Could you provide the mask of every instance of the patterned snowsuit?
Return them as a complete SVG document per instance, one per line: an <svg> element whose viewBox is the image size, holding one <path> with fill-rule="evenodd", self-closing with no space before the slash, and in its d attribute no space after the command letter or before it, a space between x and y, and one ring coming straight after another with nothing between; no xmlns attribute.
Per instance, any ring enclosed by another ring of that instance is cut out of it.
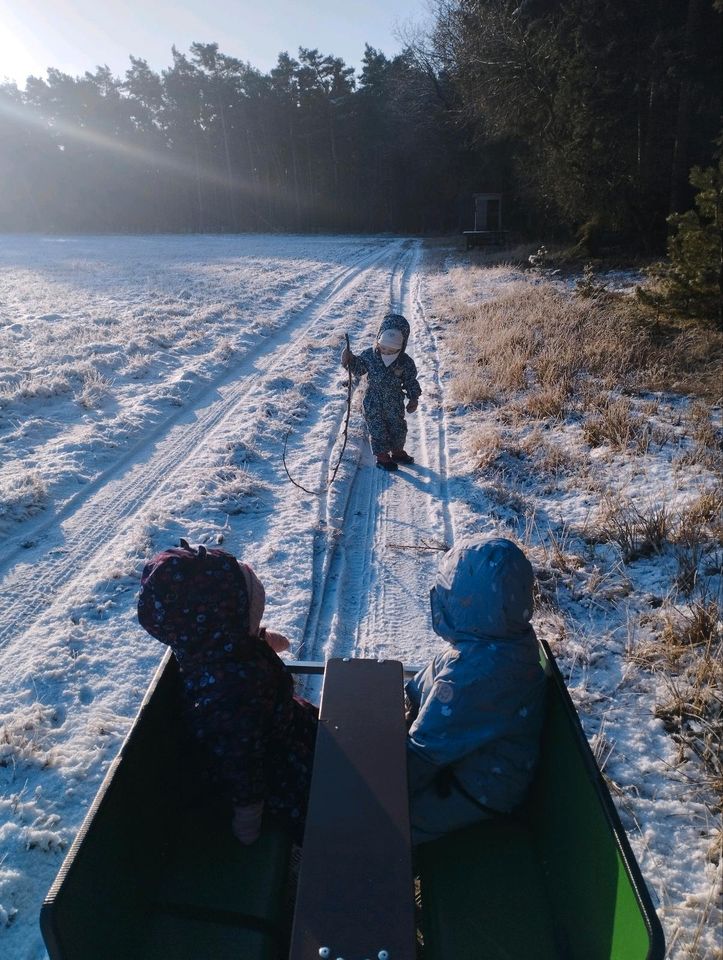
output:
<svg viewBox="0 0 723 960"><path fill-rule="evenodd" d="M433 629L452 645L406 684L411 723L408 739L408 765L413 841L418 844L500 812L510 812L521 802L535 770L544 710L546 679L540 663L536 637L531 626L533 573L528 559L509 539L482 537L457 544L443 559L431 598Z"/></svg>
<svg viewBox="0 0 723 960"><path fill-rule="evenodd" d="M372 450L375 455L403 449L408 429L405 417L405 396L410 400L417 400L422 392L417 379L416 363L405 352L410 330L407 320L399 314L387 314L379 327L379 335L386 329L399 329L404 337L402 349L398 357L387 368L375 346L368 348L357 355L352 355L349 361L349 367L355 376L360 377L366 374L368 381L363 403L363 410L369 433Z"/></svg>
<svg viewBox="0 0 723 960"><path fill-rule="evenodd" d="M317 708L294 697L293 678L275 652L259 636L249 636L249 600L243 576L236 559L223 550L172 548L159 553L143 569L138 606L138 621L153 637L170 646L179 665L188 724L207 761L212 781L235 806L245 806L263 800L266 809L285 821L298 843L302 838L317 726Z"/></svg>

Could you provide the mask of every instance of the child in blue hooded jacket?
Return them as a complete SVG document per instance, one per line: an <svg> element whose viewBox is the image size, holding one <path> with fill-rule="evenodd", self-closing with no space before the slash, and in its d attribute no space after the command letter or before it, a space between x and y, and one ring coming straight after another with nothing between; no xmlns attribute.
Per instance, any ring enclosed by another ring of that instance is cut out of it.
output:
<svg viewBox="0 0 723 960"><path fill-rule="evenodd" d="M544 710L546 678L540 663L537 640L530 623L533 607L533 570L521 550L507 539L480 537L457 544L442 560L435 585L430 593L433 629L451 645L407 683L408 719L408 769L413 843L425 842L498 813L510 813L522 800L536 768Z"/></svg>
<svg viewBox="0 0 723 960"><path fill-rule="evenodd" d="M410 331L409 322L400 314L389 313L382 319L375 344L356 355L345 347L340 362L356 376L367 376L367 386L363 404L364 417L368 428L372 450L376 458L376 466L388 471L397 471L399 463L409 464L415 461L404 449L407 432L405 413L413 413L417 408L421 390L414 361L406 352Z"/></svg>

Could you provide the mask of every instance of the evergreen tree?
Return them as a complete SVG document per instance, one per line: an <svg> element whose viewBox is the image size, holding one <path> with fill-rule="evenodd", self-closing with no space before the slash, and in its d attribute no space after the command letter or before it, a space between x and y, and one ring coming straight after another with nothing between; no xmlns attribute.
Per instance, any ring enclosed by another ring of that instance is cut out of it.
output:
<svg viewBox="0 0 723 960"><path fill-rule="evenodd" d="M480 139L509 145L514 166L515 191L522 205L535 211L541 228L565 227L571 234L582 225L584 242L595 245L603 231L640 242L646 247L662 246L671 206L691 201L680 188L680 164L707 163L720 116L722 68L720 15L709 0L659 0L654 4L636 0L437 0L437 22L432 41L437 60L448 72L458 92L460 120L474 125Z"/></svg>
<svg viewBox="0 0 723 960"><path fill-rule="evenodd" d="M695 198L695 208L681 214L674 214L669 218L673 230L668 242L668 261L658 265L650 272L659 282L659 289L653 294L640 292L643 299L659 308L668 309L679 315L705 321L715 321L723 331L723 154L716 165L706 168L694 167L690 175L690 182L697 191Z"/></svg>

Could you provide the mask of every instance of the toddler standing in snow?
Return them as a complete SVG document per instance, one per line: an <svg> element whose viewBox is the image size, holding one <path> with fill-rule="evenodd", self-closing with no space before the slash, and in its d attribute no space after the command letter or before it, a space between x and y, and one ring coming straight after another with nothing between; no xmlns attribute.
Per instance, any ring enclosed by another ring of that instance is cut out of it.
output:
<svg viewBox="0 0 723 960"><path fill-rule="evenodd" d="M143 569L138 606L138 621L153 637L170 646L179 665L185 711L191 731L205 755L213 779L233 806L232 831L244 845L258 838L265 809L287 825L297 843L301 843L313 759L318 713L313 705L294 697L293 678L277 654L290 646L286 637L260 626L265 603L265 590L252 569L221 549L192 548L182 539L181 546L160 552Z"/></svg>
<svg viewBox="0 0 723 960"><path fill-rule="evenodd" d="M544 709L546 679L539 660L538 644L530 622L533 606L533 572L528 559L510 540L481 537L457 544L442 560L435 585L430 594L433 630L451 645L407 683L409 733L407 746L412 842L421 843L499 813L509 813L522 801L537 762Z"/></svg>
<svg viewBox="0 0 723 960"><path fill-rule="evenodd" d="M403 450L408 428L405 417L405 395L407 399L406 412L412 413L417 409L421 388L418 382L416 366L411 357L405 352L410 330L407 320L402 315L390 313L385 316L380 326L375 344L356 356L345 347L341 359L342 365L357 376L367 375L368 382L363 404L364 417L368 427L372 450L376 457L377 466L390 471L398 469L398 463L414 463L413 458Z"/></svg>

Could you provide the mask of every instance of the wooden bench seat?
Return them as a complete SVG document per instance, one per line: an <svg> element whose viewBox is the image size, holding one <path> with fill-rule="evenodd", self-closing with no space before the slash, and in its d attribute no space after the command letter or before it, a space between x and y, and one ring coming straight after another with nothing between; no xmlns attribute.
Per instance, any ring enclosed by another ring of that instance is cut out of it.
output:
<svg viewBox="0 0 723 960"><path fill-rule="evenodd" d="M322 957L362 960L387 956L392 960L415 960L413 882L406 765L406 726L404 721L403 670L401 662L363 659L331 659L326 665L309 805L295 911L290 960L317 960Z"/></svg>

